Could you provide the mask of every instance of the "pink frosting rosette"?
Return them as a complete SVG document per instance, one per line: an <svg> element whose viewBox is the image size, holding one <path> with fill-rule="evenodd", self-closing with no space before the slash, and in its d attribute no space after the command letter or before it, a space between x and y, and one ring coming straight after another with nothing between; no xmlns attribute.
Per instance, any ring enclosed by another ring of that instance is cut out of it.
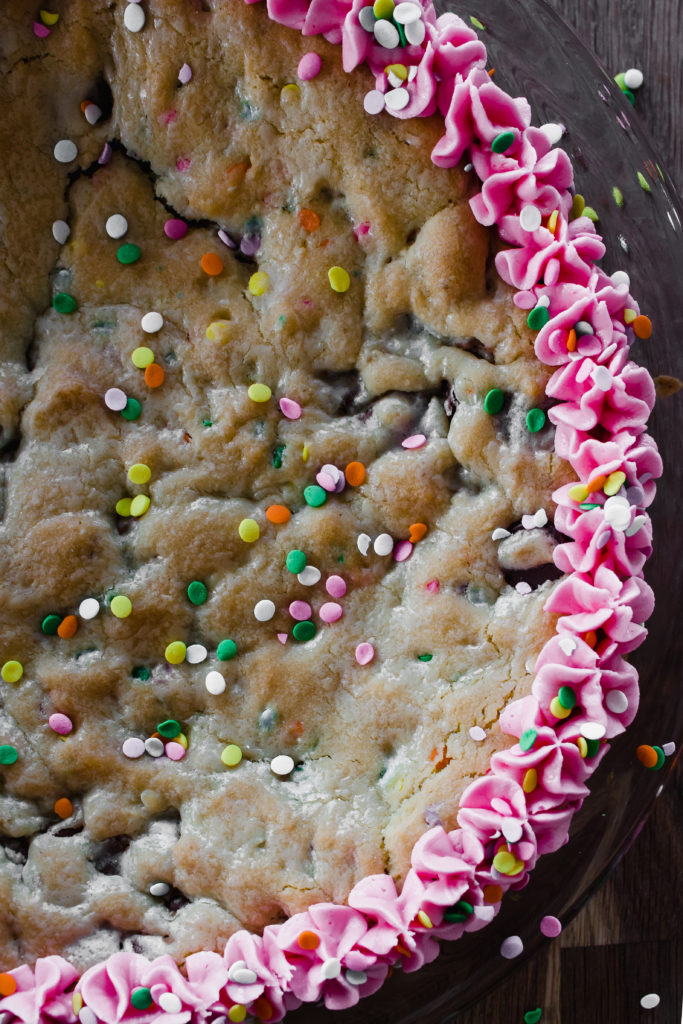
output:
<svg viewBox="0 0 683 1024"><path fill-rule="evenodd" d="M622 369L617 370L618 364L613 361L608 368L611 374L612 382L609 390L604 390L596 380L595 371L598 365L591 360L575 360L556 372L547 385L546 392L551 398L559 399L561 403L549 409L548 418L560 428L565 427L562 447L569 452L576 451L583 438L576 435L584 435L593 430L599 423L608 431L615 434L624 430L639 433L643 430L654 403L654 385L648 371L629 361Z"/></svg>
<svg viewBox="0 0 683 1024"><path fill-rule="evenodd" d="M229 938L223 954L226 980L222 988L218 1002L211 1004L211 1010L227 1012L231 1004L249 1005L261 997L265 997L272 1008L270 1020L277 1021L283 1018L287 1009L300 1005L300 1001L291 997L292 1006L287 1005L284 994L287 990L292 974L292 969L277 942L278 926L267 926L262 937L243 930L238 931ZM237 964L256 974L256 980L249 984L231 980L230 972Z"/></svg>
<svg viewBox="0 0 683 1024"><path fill-rule="evenodd" d="M79 974L75 968L60 956L49 956L37 960L34 969L25 964L9 972L18 986L12 995L0 998L0 1016L4 1013L10 1014L9 1020L16 1020L26 1024L71 1024L77 1020L72 1005L72 991Z"/></svg>
<svg viewBox="0 0 683 1024"><path fill-rule="evenodd" d="M494 775L490 773L470 784L462 794L458 816L458 823L463 830L470 831L486 846L488 856L493 856L493 849L489 849L500 837L506 842L509 850L515 857L524 863L524 870L513 876L501 875L492 868L489 879L505 887L513 884L518 887L525 882L529 872L535 864L538 856L536 836L529 822L524 790L514 779Z"/></svg>
<svg viewBox="0 0 683 1024"><path fill-rule="evenodd" d="M300 31L305 37L321 33L330 43L337 44L341 42L341 31L344 20L351 6L352 0L267 0L268 13L271 20ZM259 0L244 0L248 5Z"/></svg>
<svg viewBox="0 0 683 1024"><path fill-rule="evenodd" d="M545 225L530 233L523 229L518 216L504 216L499 223L500 234L505 240L514 244L516 248L503 250L496 255L496 269L505 282L519 289L528 290L543 280L546 286L553 286L558 282L588 286L594 271L593 262L604 255L605 247L591 220L585 217L580 217L570 221L560 214L554 234Z"/></svg>
<svg viewBox="0 0 683 1024"><path fill-rule="evenodd" d="M434 939L415 919L418 912L423 909L425 900L424 887L414 871L410 870L407 875L400 896L392 876L378 875L363 879L355 886L349 897L349 904L361 912L368 921L369 927L360 944L363 949L371 951L380 960L388 965L394 963L401 957L401 965L405 971L415 970L438 955L438 946Z"/></svg>
<svg viewBox="0 0 683 1024"><path fill-rule="evenodd" d="M648 507L653 500L656 488L654 482L662 473L662 461L653 438L644 433L639 435L626 429L612 435L608 440L601 441L586 434L574 436L578 446L566 456L582 482L589 484L598 477L607 477L614 472L623 471L626 477L626 486L630 502L642 508ZM566 496L572 484L555 492L553 499L562 509L576 507L576 503ZM556 513L555 523L558 530L570 536L573 520L559 519Z"/></svg>
<svg viewBox="0 0 683 1024"><path fill-rule="evenodd" d="M384 70L389 64L400 63L407 66L419 64L423 55L423 45L409 45L388 49L379 44L372 33L365 30L360 23L359 14L362 9L370 5L367 0L355 0L346 4L348 12L343 23L342 36L342 62L345 71L349 72L365 61L374 76L384 75ZM428 30L436 26L436 15L431 0L415 0L422 8L422 18Z"/></svg>
<svg viewBox="0 0 683 1024"><path fill-rule="evenodd" d="M609 498L604 506L583 512L569 508L563 508L562 524L555 519L556 528L565 532L563 526L571 524L571 535L574 539L559 545L553 550L553 559L556 566L566 573L574 571L586 574L594 573L599 565L604 564L623 577L641 574L644 563L652 551L652 531L649 516L636 514L636 507L630 506L626 498L619 498L621 518L611 515L615 503Z"/></svg>

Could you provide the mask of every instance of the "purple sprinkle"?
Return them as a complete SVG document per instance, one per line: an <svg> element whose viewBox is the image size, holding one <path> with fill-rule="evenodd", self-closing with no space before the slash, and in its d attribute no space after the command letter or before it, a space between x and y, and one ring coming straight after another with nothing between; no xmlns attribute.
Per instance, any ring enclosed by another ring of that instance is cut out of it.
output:
<svg viewBox="0 0 683 1024"><path fill-rule="evenodd" d="M247 234L242 239L240 243L240 251L247 256L255 256L258 252L261 246L261 238L260 234Z"/></svg>
<svg viewBox="0 0 683 1024"><path fill-rule="evenodd" d="M230 236L223 229L219 229L217 233L219 239L228 247L234 249L237 247L236 244Z"/></svg>
<svg viewBox="0 0 683 1024"><path fill-rule="evenodd" d="M178 75L178 79L180 83L184 85L188 83L192 78L192 71L190 67L187 63L184 63L180 69Z"/></svg>
<svg viewBox="0 0 683 1024"><path fill-rule="evenodd" d="M112 155L112 149L111 145L107 142L104 146L102 151L97 161L99 165L103 165L107 164L110 160Z"/></svg>
<svg viewBox="0 0 683 1024"><path fill-rule="evenodd" d="M176 218L171 218L164 223L164 232L169 239L176 240L183 238L186 234L188 229L187 225L183 220Z"/></svg>
<svg viewBox="0 0 683 1024"><path fill-rule="evenodd" d="M413 552L413 544L407 540L401 540L394 548L393 553L393 557L396 562L402 562L407 560Z"/></svg>
<svg viewBox="0 0 683 1024"><path fill-rule="evenodd" d="M523 942L519 936L510 936L502 942L500 949L500 955L507 959L512 959L520 955L523 950Z"/></svg>
<svg viewBox="0 0 683 1024"><path fill-rule="evenodd" d="M430 806L425 809L423 816L425 823L431 827L439 826L443 823L435 806Z"/></svg>

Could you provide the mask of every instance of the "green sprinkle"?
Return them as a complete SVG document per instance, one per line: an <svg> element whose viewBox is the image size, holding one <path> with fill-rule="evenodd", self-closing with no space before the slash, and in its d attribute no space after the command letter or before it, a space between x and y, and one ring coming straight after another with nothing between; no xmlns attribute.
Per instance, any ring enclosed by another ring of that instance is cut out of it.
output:
<svg viewBox="0 0 683 1024"><path fill-rule="evenodd" d="M162 722L157 725L157 732L162 736L166 738L172 739L179 735L181 731L180 724L175 720L169 719Z"/></svg>
<svg viewBox="0 0 683 1024"><path fill-rule="evenodd" d="M418 656L418 660L422 662L428 662L432 660L433 656L431 653L427 653L419 655Z"/></svg>
<svg viewBox="0 0 683 1024"><path fill-rule="evenodd" d="M638 181L644 191L651 193L651 188L647 180L640 170L637 174Z"/></svg>
<svg viewBox="0 0 683 1024"><path fill-rule="evenodd" d="M455 904L444 911L444 920L450 923L456 923L465 921L473 912L473 906L465 900L460 900Z"/></svg>
<svg viewBox="0 0 683 1024"><path fill-rule="evenodd" d="M615 83L617 84L622 91L627 88L625 82L624 73L618 73L614 78Z"/></svg>
<svg viewBox="0 0 683 1024"><path fill-rule="evenodd" d="M18 751L12 744L2 744L0 747L0 765L12 765L18 760Z"/></svg>
<svg viewBox="0 0 683 1024"><path fill-rule="evenodd" d="M147 987L138 987L132 990L130 1000L132 1007L139 1010L143 1010L147 1009L151 1006L153 1001L150 989Z"/></svg>
<svg viewBox="0 0 683 1024"><path fill-rule="evenodd" d="M294 639L300 642L306 642L312 639L316 633L316 627L314 623L308 619L304 621L297 622L292 631Z"/></svg>
<svg viewBox="0 0 683 1024"><path fill-rule="evenodd" d="M290 573L296 575L302 572L306 566L306 556L304 552L297 549L293 549L286 555L286 567Z"/></svg>
<svg viewBox="0 0 683 1024"><path fill-rule="evenodd" d="M53 299L53 307L58 313L65 314L73 313L77 308L77 303L74 297L64 292L58 292Z"/></svg>
<svg viewBox="0 0 683 1024"><path fill-rule="evenodd" d="M230 639L223 639L218 645L216 654L219 661L228 661L235 657L237 653L237 646L234 640Z"/></svg>
<svg viewBox="0 0 683 1024"><path fill-rule="evenodd" d="M558 695L558 699L561 706L566 709L573 709L576 704L576 694L572 687L566 686L562 686L559 690Z"/></svg>
<svg viewBox="0 0 683 1024"><path fill-rule="evenodd" d="M630 105L635 105L635 95L631 90L627 88L623 88L622 91L628 100L632 104Z"/></svg>
<svg viewBox="0 0 683 1024"><path fill-rule="evenodd" d="M519 741L520 748L524 751L526 751L532 748L537 738L537 732L533 729L527 729L522 734Z"/></svg>
<svg viewBox="0 0 683 1024"><path fill-rule="evenodd" d="M589 206L586 206L583 211L583 215L592 221L596 222L600 219L595 209Z"/></svg>
<svg viewBox="0 0 683 1024"><path fill-rule="evenodd" d="M282 444L276 447L273 451L272 456L272 463L274 468L278 469L282 467L282 456L286 446Z"/></svg>
<svg viewBox="0 0 683 1024"><path fill-rule="evenodd" d="M536 1009L527 1011L524 1015L524 1024L537 1024L541 1021L542 1015L542 1008L536 1008Z"/></svg>
<svg viewBox="0 0 683 1024"><path fill-rule="evenodd" d="M624 200L623 195L620 189L616 185L612 189L612 194L615 202L618 207L621 208L624 206Z"/></svg>
<svg viewBox="0 0 683 1024"><path fill-rule="evenodd" d="M140 403L137 399L129 397L127 400L126 405L121 411L123 418L129 421L135 421L141 416L142 407Z"/></svg>
<svg viewBox="0 0 683 1024"><path fill-rule="evenodd" d="M190 602L194 605L200 605L206 602L208 596L208 592L207 588L203 582L196 580L190 583L187 588L187 596Z"/></svg>
<svg viewBox="0 0 683 1024"><path fill-rule="evenodd" d="M489 390L484 399L484 408L487 413L491 415L494 415L500 412L504 403L504 394L502 390L498 388L494 388Z"/></svg>
<svg viewBox="0 0 683 1024"><path fill-rule="evenodd" d="M540 330L549 322L550 316L547 306L537 306L529 312L527 319L527 325L533 330Z"/></svg>
<svg viewBox="0 0 683 1024"><path fill-rule="evenodd" d="M546 415L543 409L537 408L533 408L526 414L526 423L528 430L532 433L537 433L543 428L546 422Z"/></svg>
<svg viewBox="0 0 683 1024"><path fill-rule="evenodd" d="M151 673L150 669L146 666L135 666L132 670L132 677L144 681L148 681L151 677Z"/></svg>
<svg viewBox="0 0 683 1024"><path fill-rule="evenodd" d="M117 258L120 263L126 265L132 264L138 261L141 255L140 247L133 243L125 243L118 248L117 253Z"/></svg>
<svg viewBox="0 0 683 1024"><path fill-rule="evenodd" d="M58 628L62 620L61 616L53 614L48 614L43 620L41 624L41 628L44 634L49 635L57 635Z"/></svg>
<svg viewBox="0 0 683 1024"><path fill-rule="evenodd" d="M511 130L510 130L499 133L493 140L491 146L492 152L499 154L503 153L509 149L513 144L515 140L515 133Z"/></svg>
<svg viewBox="0 0 683 1024"><path fill-rule="evenodd" d="M202 425L206 428L210 427L213 425L211 420L209 419L205 419L202 421Z"/></svg>
<svg viewBox="0 0 683 1024"><path fill-rule="evenodd" d="M584 198L581 194L577 193L573 196L572 207L570 213L570 220L576 219L582 215L586 204Z"/></svg>
<svg viewBox="0 0 683 1024"><path fill-rule="evenodd" d="M453 909L447 909L444 913L443 920L448 923L461 923L467 920L467 915Z"/></svg>
<svg viewBox="0 0 683 1024"><path fill-rule="evenodd" d="M587 749L587 757L591 757L595 756L598 752L600 748L600 741L596 739L586 739Z"/></svg>
<svg viewBox="0 0 683 1024"><path fill-rule="evenodd" d="M305 488L303 493L305 501L309 506L317 508L325 504L327 497L326 491L318 485L310 485Z"/></svg>
<svg viewBox="0 0 683 1024"><path fill-rule="evenodd" d="M400 46L405 48L408 44L403 24L398 23L392 18L391 21L398 31L400 40Z"/></svg>
<svg viewBox="0 0 683 1024"><path fill-rule="evenodd" d="M474 27L483 31L486 31L486 27L479 19L474 16L470 16L470 21L473 26Z"/></svg>
<svg viewBox="0 0 683 1024"><path fill-rule="evenodd" d="M586 503L580 503L579 508L584 511L589 511L594 509L600 507L599 503L584 502Z"/></svg>
<svg viewBox="0 0 683 1024"><path fill-rule="evenodd" d="M657 760L656 764L652 766L651 770L657 770L661 769L665 762L666 758L664 753L661 747L654 745L652 749L656 752L657 756Z"/></svg>

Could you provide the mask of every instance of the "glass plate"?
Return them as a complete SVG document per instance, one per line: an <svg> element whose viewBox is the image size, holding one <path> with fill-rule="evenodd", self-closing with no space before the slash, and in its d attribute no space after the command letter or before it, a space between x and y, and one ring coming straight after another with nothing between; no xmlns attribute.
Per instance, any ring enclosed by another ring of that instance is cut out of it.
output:
<svg viewBox="0 0 683 1024"><path fill-rule="evenodd" d="M676 456L683 433L683 406L679 399L658 399L649 427L665 459L665 472L651 513L656 547L645 574L658 599L645 644L631 657L640 674L641 698L639 713L627 733L617 739L590 782L591 795L573 821L567 846L540 859L525 890L505 896L499 916L482 931L442 945L439 959L412 975L396 971L379 992L348 1011L328 1012L321 1006L303 1006L291 1016L299 1024L444 1024L506 977L546 941L539 932L540 917L552 913L565 923L579 910L629 848L652 809L658 791L671 771L672 757L660 772L648 771L635 759L635 747L641 743L660 744L683 738L683 712L678 675L683 653L683 629L670 612L683 604L682 537L679 500L683 495L683 463ZM622 268L631 276L632 292L655 325L651 341L635 343L631 356L654 375L683 376L683 211L672 184L626 98L573 32L542 0L473 0L472 4L435 2L439 13L449 9L467 20L474 14L487 28L479 34L487 47L496 82L509 93L530 99L534 124L559 121L569 129L561 142L573 161L576 187L599 214L599 227L608 248L602 264L609 273ZM498 954L501 941L511 933L522 936L525 954L511 962ZM620 210L612 194L616 185L625 200ZM639 171L650 188L647 192L638 181Z"/></svg>

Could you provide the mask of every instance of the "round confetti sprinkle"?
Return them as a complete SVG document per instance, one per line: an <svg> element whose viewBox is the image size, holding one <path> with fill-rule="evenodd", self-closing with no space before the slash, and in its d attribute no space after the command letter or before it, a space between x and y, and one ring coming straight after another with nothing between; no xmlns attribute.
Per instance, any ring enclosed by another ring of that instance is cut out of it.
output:
<svg viewBox="0 0 683 1024"><path fill-rule="evenodd" d="M208 692L213 695L220 695L226 690L226 682L224 676L219 672L214 670L207 673L205 680L205 686Z"/></svg>
<svg viewBox="0 0 683 1024"><path fill-rule="evenodd" d="M235 767L242 761L242 750L237 744L228 744L221 753L221 759L222 763L229 767Z"/></svg>
<svg viewBox="0 0 683 1024"><path fill-rule="evenodd" d="M490 415L494 415L500 412L504 403L504 394L502 390L497 388L493 388L487 393L484 399L484 410Z"/></svg>
<svg viewBox="0 0 683 1024"><path fill-rule="evenodd" d="M138 463L131 466L128 471L128 477L131 482L138 485L147 483L151 477L151 470L146 464Z"/></svg>
<svg viewBox="0 0 683 1024"><path fill-rule="evenodd" d="M529 204L522 207L520 214L520 225L522 229L528 232L533 232L540 228L542 221L541 210L536 206Z"/></svg>
<svg viewBox="0 0 683 1024"><path fill-rule="evenodd" d="M182 238L186 235L188 228L186 223L180 219L176 218L171 218L164 223L164 234L171 240L178 240Z"/></svg>
<svg viewBox="0 0 683 1024"><path fill-rule="evenodd" d="M546 307L539 304L529 312L527 319L527 324L531 330L539 331L550 321L550 315L548 310Z"/></svg>
<svg viewBox="0 0 683 1024"><path fill-rule="evenodd" d="M251 275L248 284L248 288L251 294L257 296L262 296L268 289L270 280L268 274L262 271L257 271Z"/></svg>
<svg viewBox="0 0 683 1024"><path fill-rule="evenodd" d="M183 63L178 73L178 80L182 85L186 85L191 81L192 77L192 70L188 63Z"/></svg>
<svg viewBox="0 0 683 1024"><path fill-rule="evenodd" d="M368 975L363 971L347 969L344 976L347 982L351 985L359 987L367 982Z"/></svg>
<svg viewBox="0 0 683 1024"><path fill-rule="evenodd" d="M15 978L10 974L3 971L0 975L0 997L5 997L13 995L16 991L17 985Z"/></svg>
<svg viewBox="0 0 683 1024"><path fill-rule="evenodd" d="M320 607L319 612L320 619L324 622L328 624L334 623L342 617L343 611L342 606L335 602L326 602Z"/></svg>
<svg viewBox="0 0 683 1024"><path fill-rule="evenodd" d="M165 882L154 882L149 887L149 893L156 897L162 897L166 895L170 892L170 885Z"/></svg>
<svg viewBox="0 0 683 1024"><path fill-rule="evenodd" d="M130 999L131 1005L134 1009L145 1010L151 1006L153 1001L150 989L147 987L137 987L133 989ZM126 13L131 10L140 10L137 5L129 4L126 10ZM143 25L144 23L144 11L143 13ZM132 30L137 32L137 29Z"/></svg>
<svg viewBox="0 0 683 1024"><path fill-rule="evenodd" d="M359 665L364 666L370 663L374 658L375 654L375 650L372 644L368 642L362 642L355 648L355 658Z"/></svg>
<svg viewBox="0 0 683 1024"><path fill-rule="evenodd" d="M554 938L560 935L562 931L562 925L560 920L556 917L549 915L543 917L540 923L540 930L543 935L550 938Z"/></svg>
<svg viewBox="0 0 683 1024"><path fill-rule="evenodd" d="M299 403L287 397L282 397L279 402L279 406L280 410L285 417L290 420L298 420L302 414L302 408Z"/></svg>
<svg viewBox="0 0 683 1024"><path fill-rule="evenodd" d="M141 250L139 246L133 243L125 243L119 247L116 254L118 262L124 265L131 265L137 262L140 258L141 254Z"/></svg>
<svg viewBox="0 0 683 1024"><path fill-rule="evenodd" d="M5 662L0 670L0 675L5 682L12 683L18 682L21 678L23 674L23 666L18 660L9 660Z"/></svg>
<svg viewBox="0 0 683 1024"><path fill-rule="evenodd" d="M141 328L145 333L154 334L161 330L164 324L164 320L162 315L158 312L152 311L145 314L141 319Z"/></svg>
<svg viewBox="0 0 683 1024"><path fill-rule="evenodd" d="M186 659L189 664L199 664L206 660L208 653L206 647L200 644L192 644L187 647L186 652Z"/></svg>
<svg viewBox="0 0 683 1024"><path fill-rule="evenodd" d="M346 292L350 286L350 277L348 273L344 268L337 266L333 266L328 271L328 280L333 291L340 293Z"/></svg>
<svg viewBox="0 0 683 1024"><path fill-rule="evenodd" d="M145 744L141 739L134 737L129 737L124 742L122 746L122 751L125 756L130 759L136 759L142 756L145 752Z"/></svg>
<svg viewBox="0 0 683 1024"><path fill-rule="evenodd" d="M68 818L75 812L71 800L65 797L62 797L57 800L54 805L54 811L57 815L57 816L63 820Z"/></svg>
<svg viewBox="0 0 683 1024"><path fill-rule="evenodd" d="M320 580L321 576L320 570L313 566L306 566L306 568L301 572L297 574L297 578L298 582L305 586L313 586Z"/></svg>
<svg viewBox="0 0 683 1024"><path fill-rule="evenodd" d="M247 1008L242 1004L235 1004L228 1010L228 1020L233 1024L242 1024L247 1015Z"/></svg>
<svg viewBox="0 0 683 1024"><path fill-rule="evenodd" d="M0 747L0 764L9 766L16 762L18 758L18 751L12 744L2 744Z"/></svg>
<svg viewBox="0 0 683 1024"><path fill-rule="evenodd" d="M581 727L580 731L582 736L587 740L599 740L603 738L607 729L603 724L596 722L585 722Z"/></svg>
<svg viewBox="0 0 683 1024"><path fill-rule="evenodd" d="M134 350L131 356L131 360L138 369L144 369L152 363L154 362L154 354L152 350L145 346L140 346Z"/></svg>
<svg viewBox="0 0 683 1024"><path fill-rule="evenodd" d="M228 661L235 657L237 653L237 646L234 640L228 638L221 641L218 645L216 653L218 660L223 661Z"/></svg>
<svg viewBox="0 0 683 1024"><path fill-rule="evenodd" d="M329 595L337 599L343 597L347 591L347 586L345 580L340 576L335 574L328 577L325 583L325 589Z"/></svg>
<svg viewBox="0 0 683 1024"><path fill-rule="evenodd" d="M628 699L625 693L620 690L616 689L608 692L605 701L607 708L613 713L620 714L627 710L629 705Z"/></svg>
<svg viewBox="0 0 683 1024"><path fill-rule="evenodd" d="M536 1009L528 1011L525 1013L523 1018L524 1024L539 1024L542 1018L542 1008L536 1008Z"/></svg>
<svg viewBox="0 0 683 1024"><path fill-rule="evenodd" d="M195 580L190 583L187 588L187 596L190 602L194 605L201 605L205 603L208 597L208 591L206 586L202 581Z"/></svg>
<svg viewBox="0 0 683 1024"><path fill-rule="evenodd" d="M391 21L385 19L381 19L376 21L373 27L373 31L376 42L385 49L394 49L400 45L400 36L398 30Z"/></svg>
<svg viewBox="0 0 683 1024"><path fill-rule="evenodd" d="M526 414L526 423L528 430L532 433L539 432L545 424L546 420L546 414L541 408L533 408Z"/></svg>
<svg viewBox="0 0 683 1024"><path fill-rule="evenodd" d="M302 551L297 549L293 549L288 552L285 560L286 568L292 573L296 575L302 572L306 566L306 554Z"/></svg>
<svg viewBox="0 0 683 1024"><path fill-rule="evenodd" d="M55 144L53 152L56 160L61 163L69 163L76 159L78 152L77 145L72 140L62 139Z"/></svg>
<svg viewBox="0 0 683 1024"><path fill-rule="evenodd" d="M298 935L297 942L300 948L307 950L317 949L320 945L320 938L316 933L309 930L304 930Z"/></svg>
<svg viewBox="0 0 683 1024"><path fill-rule="evenodd" d="M176 739L179 735L181 731L179 721L172 719L167 719L157 725L157 732L166 739Z"/></svg>
<svg viewBox="0 0 683 1024"><path fill-rule="evenodd" d="M104 399L106 407L113 411L122 411L126 406L128 400L125 392L118 388L110 388L105 392Z"/></svg>
<svg viewBox="0 0 683 1024"><path fill-rule="evenodd" d="M145 369L144 376L145 383L149 388L154 389L160 387L163 383L165 379L165 373L162 366L154 362L150 362Z"/></svg>
<svg viewBox="0 0 683 1024"><path fill-rule="evenodd" d="M263 383L255 383L250 385L247 393L250 400L256 403L264 403L270 400L272 392L269 386Z"/></svg>
<svg viewBox="0 0 683 1024"><path fill-rule="evenodd" d="M307 231L310 232L317 230L321 223L319 215L313 210L307 208L303 208L299 211L298 218L299 222L302 228Z"/></svg>
<svg viewBox="0 0 683 1024"><path fill-rule="evenodd" d="M641 70L634 68L629 68L623 75L623 81L627 88L631 90L636 90L643 86L644 76Z"/></svg>
<svg viewBox="0 0 683 1024"><path fill-rule="evenodd" d="M641 1007L645 1009L653 1009L659 1006L661 1000L659 995L655 993L650 993L643 996L640 1001Z"/></svg>
<svg viewBox="0 0 683 1024"><path fill-rule="evenodd" d="M486 739L486 734L485 730L478 726L474 726L469 729L469 735L471 739L475 742L481 742Z"/></svg>
<svg viewBox="0 0 683 1024"><path fill-rule="evenodd" d="M319 74L322 64L322 59L315 51L309 51L300 59L297 69L297 74L300 80L305 81L311 80Z"/></svg>
<svg viewBox="0 0 683 1024"><path fill-rule="evenodd" d="M269 621L274 617L276 608L274 602L268 599L259 600L254 607L254 615L258 622L265 622Z"/></svg>
<svg viewBox="0 0 683 1024"><path fill-rule="evenodd" d="M268 521L275 525L282 525L288 522L291 518L291 512L284 505L271 505L266 510L265 514Z"/></svg>
<svg viewBox="0 0 683 1024"><path fill-rule="evenodd" d="M67 293L63 292L55 293L52 304L55 311L61 314L69 314L75 312L77 308L77 303L75 298Z"/></svg>
<svg viewBox="0 0 683 1024"><path fill-rule="evenodd" d="M157 737L149 737L145 742L145 751L151 756L156 758L161 756L165 753L164 743Z"/></svg>
<svg viewBox="0 0 683 1024"><path fill-rule="evenodd" d="M73 729L73 724L71 719L66 715L62 713L54 713L48 717L48 725L54 732L62 736L69 735Z"/></svg>
<svg viewBox="0 0 683 1024"><path fill-rule="evenodd" d="M366 478L366 469L362 462L355 461L347 464L345 471L345 477L350 486L356 487L362 485Z"/></svg>
<svg viewBox="0 0 683 1024"><path fill-rule="evenodd" d="M180 1013L182 1010L182 1001L175 993L169 992L163 992L158 997L158 1006L166 1013Z"/></svg>
<svg viewBox="0 0 683 1024"><path fill-rule="evenodd" d="M187 649L185 643L181 641L173 641L166 646L165 653L165 658L168 663L176 665L182 663L185 659Z"/></svg>
<svg viewBox="0 0 683 1024"><path fill-rule="evenodd" d="M311 605L307 602L300 600L295 600L290 603L288 610L291 617L298 621L303 621L309 618L312 613Z"/></svg>
<svg viewBox="0 0 683 1024"><path fill-rule="evenodd" d="M128 220L121 214L114 214L109 216L105 223L105 230L108 236L114 239L122 238L126 233L128 229Z"/></svg>
<svg viewBox="0 0 683 1024"><path fill-rule="evenodd" d="M425 445L427 439L424 434L416 434L404 439L401 443L404 449L412 450L420 448Z"/></svg>
<svg viewBox="0 0 683 1024"><path fill-rule="evenodd" d="M246 518L240 522L238 529L239 535L242 540L247 543L252 543L259 539L260 533L260 529L258 524L254 519Z"/></svg>
<svg viewBox="0 0 683 1024"><path fill-rule="evenodd" d="M288 755L277 755L271 760L270 765L271 771L276 775L282 777L289 775L294 768L294 760Z"/></svg>
<svg viewBox="0 0 683 1024"><path fill-rule="evenodd" d="M141 517L150 508L150 498L146 495L137 495L132 499L130 509L130 515L137 518Z"/></svg>
<svg viewBox="0 0 683 1024"><path fill-rule="evenodd" d="M504 152L512 146L515 140L515 133L511 130L499 133L494 139L491 144L491 148L493 152L499 154Z"/></svg>
<svg viewBox="0 0 683 1024"><path fill-rule="evenodd" d="M77 617L72 614L64 617L57 629L57 635L63 639L70 639L75 635L78 625Z"/></svg>
<svg viewBox="0 0 683 1024"><path fill-rule="evenodd" d="M300 621L293 627L292 634L295 640L299 642L307 642L315 636L316 632L316 625L311 621Z"/></svg>
<svg viewBox="0 0 683 1024"><path fill-rule="evenodd" d="M126 618L132 613L132 602L127 596L121 595L117 595L111 599L110 608L115 617L121 619Z"/></svg>
<svg viewBox="0 0 683 1024"><path fill-rule="evenodd" d="M372 89L365 94L363 103L365 112L372 116L377 115L383 111L385 107L385 95L380 91L376 89Z"/></svg>
<svg viewBox="0 0 683 1024"><path fill-rule="evenodd" d="M376 554L380 556L384 556L388 555L393 551L394 545L394 541L390 534L386 533L382 533L376 538L373 544L373 549Z"/></svg>
<svg viewBox="0 0 683 1024"><path fill-rule="evenodd" d="M631 324L637 337L642 340L646 340L650 338L652 333L652 324L649 318L643 315L637 315Z"/></svg>
<svg viewBox="0 0 683 1024"><path fill-rule="evenodd" d="M396 111L404 109L410 103L410 94L407 88L400 86L391 90L385 94L385 105L387 109Z"/></svg>
<svg viewBox="0 0 683 1024"><path fill-rule="evenodd" d="M510 936L503 941L500 947L500 955L507 959L512 959L520 955L523 950L523 943L521 937L514 935L516 936Z"/></svg>
<svg viewBox="0 0 683 1024"><path fill-rule="evenodd" d="M305 488L303 493L304 499L309 506L317 508L325 504L327 497L325 490L317 484L313 485L310 485Z"/></svg>
<svg viewBox="0 0 683 1024"><path fill-rule="evenodd" d="M52 225L52 231L53 237L58 244L63 245L69 238L71 231L69 226L65 220L55 220Z"/></svg>

